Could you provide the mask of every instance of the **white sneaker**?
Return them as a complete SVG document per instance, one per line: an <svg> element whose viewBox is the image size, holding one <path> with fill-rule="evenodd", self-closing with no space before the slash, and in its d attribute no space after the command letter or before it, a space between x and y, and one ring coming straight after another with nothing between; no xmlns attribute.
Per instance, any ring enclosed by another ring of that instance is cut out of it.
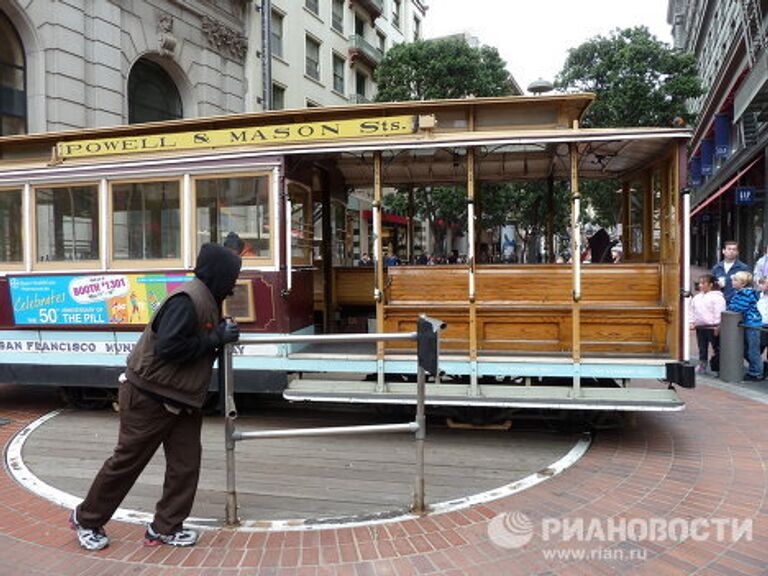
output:
<svg viewBox="0 0 768 576"><path fill-rule="evenodd" d="M147 546L157 546L163 544L180 547L186 547L195 545L199 536L198 532L190 529L181 529L172 534L161 534L155 531L151 522L147 527L145 534L144 544Z"/></svg>
<svg viewBox="0 0 768 576"><path fill-rule="evenodd" d="M106 548L109 544L109 538L107 537L103 527L92 529L83 527L78 523L75 509L70 515L69 522L71 529L75 531L77 535L79 543L82 548L91 551L97 551Z"/></svg>

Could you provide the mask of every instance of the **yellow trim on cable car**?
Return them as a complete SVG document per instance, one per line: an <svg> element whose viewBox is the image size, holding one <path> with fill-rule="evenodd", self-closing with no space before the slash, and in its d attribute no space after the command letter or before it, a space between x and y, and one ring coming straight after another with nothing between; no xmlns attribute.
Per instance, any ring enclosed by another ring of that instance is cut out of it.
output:
<svg viewBox="0 0 768 576"><path fill-rule="evenodd" d="M94 139L60 142L55 147L59 159L92 157L119 154L141 153L256 145L263 145L367 137L378 137L394 135L413 134L417 128L416 117L411 115L399 116L306 122L238 128L113 138Z"/></svg>

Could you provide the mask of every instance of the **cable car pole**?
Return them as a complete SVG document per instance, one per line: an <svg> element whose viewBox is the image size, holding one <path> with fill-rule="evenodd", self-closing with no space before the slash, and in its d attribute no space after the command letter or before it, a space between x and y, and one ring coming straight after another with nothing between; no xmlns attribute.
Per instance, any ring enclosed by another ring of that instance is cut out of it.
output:
<svg viewBox="0 0 768 576"><path fill-rule="evenodd" d="M374 251L374 296L376 307L376 333L384 333L384 271L381 222L382 218L382 157L380 151L376 151L373 158L374 162L374 191L373 214ZM384 369L383 365L385 348L384 342L377 341L377 381L376 392L385 392Z"/></svg>
<svg viewBox="0 0 768 576"><path fill-rule="evenodd" d="M581 228L580 224L581 202L578 178L578 165L579 157L577 143L569 143L570 157L570 184L572 200L571 222L572 236L572 250L573 260L572 264L573 282L572 332L573 389L574 397L578 397L580 393L581 343L580 338L580 311L581 289ZM574 130L578 130L578 122L574 121Z"/></svg>

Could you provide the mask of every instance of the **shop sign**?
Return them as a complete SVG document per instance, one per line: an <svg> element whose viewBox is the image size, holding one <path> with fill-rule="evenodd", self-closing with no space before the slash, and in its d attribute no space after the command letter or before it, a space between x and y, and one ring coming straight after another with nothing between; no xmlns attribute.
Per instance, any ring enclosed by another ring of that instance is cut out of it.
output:
<svg viewBox="0 0 768 576"><path fill-rule="evenodd" d="M738 205L750 205L754 203L755 199L755 188L751 187L736 187L735 190L735 203Z"/></svg>

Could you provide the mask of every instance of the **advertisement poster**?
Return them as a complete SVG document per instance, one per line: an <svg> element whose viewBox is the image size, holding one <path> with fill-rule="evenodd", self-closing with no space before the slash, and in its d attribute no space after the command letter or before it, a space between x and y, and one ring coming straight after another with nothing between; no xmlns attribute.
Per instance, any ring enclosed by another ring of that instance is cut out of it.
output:
<svg viewBox="0 0 768 576"><path fill-rule="evenodd" d="M181 284L192 279L192 274L107 274L80 276L46 276L14 277L9 280L15 323L21 325L141 325L146 324L167 295Z"/></svg>

